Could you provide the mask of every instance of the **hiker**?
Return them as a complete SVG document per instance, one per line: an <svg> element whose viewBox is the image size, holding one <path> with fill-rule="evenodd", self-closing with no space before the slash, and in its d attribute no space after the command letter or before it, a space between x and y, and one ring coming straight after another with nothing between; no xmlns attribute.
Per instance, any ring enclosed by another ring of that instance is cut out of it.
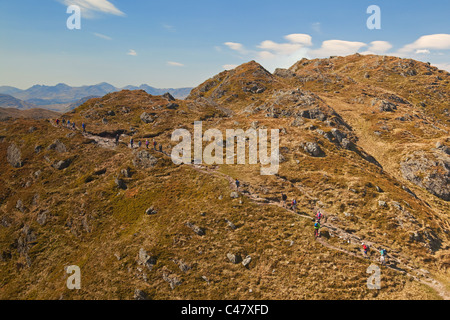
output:
<svg viewBox="0 0 450 320"><path fill-rule="evenodd" d="M163 148L161 144L159 144L159 152L163 153L161 152L163 152Z"/></svg>
<svg viewBox="0 0 450 320"><path fill-rule="evenodd" d="M132 149L133 147L134 141L132 137L130 140L130 145Z"/></svg>
<svg viewBox="0 0 450 320"><path fill-rule="evenodd" d="M157 142L153 139L153 144L155 152L156 150Z"/></svg>
<svg viewBox="0 0 450 320"><path fill-rule="evenodd" d="M120 137L120 136L118 133L115 138L116 145L118 145Z"/></svg>
<svg viewBox="0 0 450 320"><path fill-rule="evenodd" d="M86 127L85 123L82 123L82 128L83 132L86 132L85 127L86 129Z"/></svg>
<svg viewBox="0 0 450 320"><path fill-rule="evenodd" d="M315 222L314 227L314 236L317 237L315 238L320 237L320 229L319 231L320 227L321 227L319 222Z"/></svg>
<svg viewBox="0 0 450 320"><path fill-rule="evenodd" d="M320 223L320 222L323 217L323 215L319 209L316 215L316 218L319 223Z"/></svg>
<svg viewBox="0 0 450 320"><path fill-rule="evenodd" d="M364 243L362 243L363 248L364 252L364 255L367 256L368 252L368 246Z"/></svg>
<svg viewBox="0 0 450 320"><path fill-rule="evenodd" d="M287 198L286 194L282 193L282 202L283 208L286 208L286 202Z"/></svg>
<svg viewBox="0 0 450 320"><path fill-rule="evenodd" d="M235 181L237 191L239 191L240 182L237 178Z"/></svg>
<svg viewBox="0 0 450 320"><path fill-rule="evenodd" d="M73 130L77 129L75 127L75 122L72 122L72 126Z"/></svg>
<svg viewBox="0 0 450 320"><path fill-rule="evenodd" d="M68 128L70 128L70 124L71 124L70 120L68 120L67 123Z"/></svg>
<svg viewBox="0 0 450 320"><path fill-rule="evenodd" d="M387 253L386 249L381 249L380 254L381 254L380 261L382 265L386 265L386 261Z"/></svg>
<svg viewBox="0 0 450 320"><path fill-rule="evenodd" d="M140 140L138 143L138 147L141 148L142 142Z"/></svg>
<svg viewBox="0 0 450 320"><path fill-rule="evenodd" d="M292 202L292 210L295 211L296 209L297 202L295 198Z"/></svg>
<svg viewBox="0 0 450 320"><path fill-rule="evenodd" d="M145 143L147 150L149 146L149 143L148 138Z"/></svg>
<svg viewBox="0 0 450 320"><path fill-rule="evenodd" d="M56 125L59 125L59 119L56 119Z"/></svg>
<svg viewBox="0 0 450 320"><path fill-rule="evenodd" d="M66 123L66 119L62 119L62 125L65 125Z"/></svg>

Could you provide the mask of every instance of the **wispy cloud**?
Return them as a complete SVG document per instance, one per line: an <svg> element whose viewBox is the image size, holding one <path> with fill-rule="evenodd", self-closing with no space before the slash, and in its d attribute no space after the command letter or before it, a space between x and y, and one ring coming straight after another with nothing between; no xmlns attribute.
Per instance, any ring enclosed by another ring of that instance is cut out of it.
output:
<svg viewBox="0 0 450 320"><path fill-rule="evenodd" d="M163 26L162 24L163 28L170 32L175 32L176 30L174 26L167 24L163 24Z"/></svg>
<svg viewBox="0 0 450 320"><path fill-rule="evenodd" d="M172 61L168 61L167 64L167 65L172 66L179 67L183 67L184 65L184 64L177 62Z"/></svg>
<svg viewBox="0 0 450 320"><path fill-rule="evenodd" d="M98 33L93 33L95 36L106 40L112 40L112 38L108 36Z"/></svg>
<svg viewBox="0 0 450 320"><path fill-rule="evenodd" d="M97 13L109 14L119 16L125 16L125 13L120 10L113 4L107 0L57 0L68 6L72 5L76 5L80 7L82 14L84 18L94 18Z"/></svg>
<svg viewBox="0 0 450 320"><path fill-rule="evenodd" d="M241 43L231 42L225 42L224 44L231 49L240 53L243 54L247 53L247 51Z"/></svg>
<svg viewBox="0 0 450 320"><path fill-rule="evenodd" d="M321 48L314 50L309 51L309 54L314 57L321 58L331 56L344 56L349 55L355 53L359 50L368 45L362 42L347 41L341 40L327 40L322 42Z"/></svg>
<svg viewBox="0 0 450 320"><path fill-rule="evenodd" d="M321 24L320 22L316 22L312 24L311 27L316 33L321 33Z"/></svg>
<svg viewBox="0 0 450 320"><path fill-rule="evenodd" d="M430 52L430 50L426 49L418 49L414 52L417 54L429 54Z"/></svg>
<svg viewBox="0 0 450 320"><path fill-rule="evenodd" d="M227 70L231 70L237 67L239 65L231 64L225 64L227 65L223 65L223 69Z"/></svg>
<svg viewBox="0 0 450 320"><path fill-rule="evenodd" d="M399 50L399 53L409 53L413 52L417 50L425 49L430 50L434 49L439 50L450 50L450 34L434 34L430 35L426 35L421 37L414 42L405 46Z"/></svg>
<svg viewBox="0 0 450 320"><path fill-rule="evenodd" d="M137 52L135 50L131 49L130 49L127 54L128 55L133 56L137 56Z"/></svg>
<svg viewBox="0 0 450 320"><path fill-rule="evenodd" d="M363 52L360 53L362 54L386 54L393 46L393 45L386 41L374 41L372 42L371 42L369 47L367 51Z"/></svg>

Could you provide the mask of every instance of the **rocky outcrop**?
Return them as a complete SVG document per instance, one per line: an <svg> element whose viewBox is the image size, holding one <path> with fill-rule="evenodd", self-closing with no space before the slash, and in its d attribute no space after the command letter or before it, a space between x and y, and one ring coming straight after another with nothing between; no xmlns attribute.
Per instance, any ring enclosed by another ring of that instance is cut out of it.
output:
<svg viewBox="0 0 450 320"><path fill-rule="evenodd" d="M187 222L186 225L188 227L198 235L201 236L205 235L205 233L203 229L197 226L190 222Z"/></svg>
<svg viewBox="0 0 450 320"><path fill-rule="evenodd" d="M240 255L239 254L227 253L227 257L230 262L234 264L237 264L242 261L242 259Z"/></svg>
<svg viewBox="0 0 450 320"><path fill-rule="evenodd" d="M154 122L155 119L153 118L154 114L150 114L146 112L145 112L143 113L142 113L140 117L141 121L147 124Z"/></svg>
<svg viewBox="0 0 450 320"><path fill-rule="evenodd" d="M23 166L23 164L21 156L21 152L17 145L14 143L13 143L8 147L7 152L7 160L10 165L16 168L19 168Z"/></svg>
<svg viewBox="0 0 450 320"><path fill-rule="evenodd" d="M66 168L71 164L72 160L71 159L67 159L65 160L57 161L52 165L53 167L54 168L58 170L62 170Z"/></svg>
<svg viewBox="0 0 450 320"><path fill-rule="evenodd" d="M117 178L115 178L115 183L118 188L122 190L126 190L127 188L127 186L124 180Z"/></svg>
<svg viewBox="0 0 450 320"><path fill-rule="evenodd" d="M147 253L147 251L142 248L139 251L137 263L146 267L151 271L156 263L156 258L153 257Z"/></svg>
<svg viewBox="0 0 450 320"><path fill-rule="evenodd" d="M68 152L67 151L67 149L65 145L61 142L62 141L56 140L50 145L49 145L47 149L50 150L54 150L60 153Z"/></svg>
<svg viewBox="0 0 450 320"><path fill-rule="evenodd" d="M432 194L446 201L450 201L450 158L448 155L438 154L437 153L431 154L423 152L416 152L409 155L400 163L400 168L404 178L425 189Z"/></svg>
<svg viewBox="0 0 450 320"><path fill-rule="evenodd" d="M148 169L152 168L157 164L158 160L157 158L156 158L148 152L144 150L142 150L135 153L135 157L133 160L133 164L136 168L143 169Z"/></svg>
<svg viewBox="0 0 450 320"><path fill-rule="evenodd" d="M307 153L314 157L318 157L324 155L324 152L316 142L305 142L307 143L302 143L301 146Z"/></svg>

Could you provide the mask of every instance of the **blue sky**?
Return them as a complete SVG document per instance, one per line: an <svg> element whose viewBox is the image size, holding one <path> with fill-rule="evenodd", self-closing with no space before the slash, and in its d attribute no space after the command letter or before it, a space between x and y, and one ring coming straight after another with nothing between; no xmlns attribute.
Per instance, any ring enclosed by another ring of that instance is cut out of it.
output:
<svg viewBox="0 0 450 320"><path fill-rule="evenodd" d="M303 57L312 58L351 54L356 52L386 54L427 61L450 72L450 2L439 0L417 1L344 0L340 1L264 0L183 0L150 1L146 0L17 0L13 1L1 0L0 5L0 85L10 85L24 89L36 84L54 85L61 82L75 86L108 82L116 86L148 84L159 88L195 86L223 70L255 59L271 72L277 67L288 67ZM70 3L81 7L81 30L69 30L65 23L70 16L66 11ZM365 22L371 15L366 12L369 5L377 5L381 11L381 30L369 30Z"/></svg>

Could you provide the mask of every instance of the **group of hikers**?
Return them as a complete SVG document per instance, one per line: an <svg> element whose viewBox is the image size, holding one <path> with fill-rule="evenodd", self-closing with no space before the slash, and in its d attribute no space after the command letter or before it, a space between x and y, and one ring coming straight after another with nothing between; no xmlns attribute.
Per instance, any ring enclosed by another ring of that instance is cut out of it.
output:
<svg viewBox="0 0 450 320"><path fill-rule="evenodd" d="M314 237L316 238L320 238L321 236L320 230L321 226L321 221L323 220L324 216L320 209L315 213L314 218ZM383 248L380 251L380 261L382 265L386 265L387 255L387 250ZM287 195L283 193L282 193L281 197L281 201L283 208L288 208L287 201ZM368 252L369 254L369 248L368 244L364 243L362 243L363 250L366 257L369 257ZM291 208L295 213L296 211L297 203L297 199L293 199L291 203Z"/></svg>
<svg viewBox="0 0 450 320"><path fill-rule="evenodd" d="M56 119L55 122L58 127L61 122L61 125L73 130L76 130L76 127L75 122L68 120L67 121L64 117L63 119ZM86 132L86 124L84 123L82 123L82 128L83 132Z"/></svg>
<svg viewBox="0 0 450 320"><path fill-rule="evenodd" d="M70 129L75 130L76 130L76 126L74 121L67 120L64 118L62 119L55 119L55 122L58 127L61 123L61 125ZM155 151L163 152L163 148L162 144L158 144L153 138L153 147ZM115 137L115 144L118 145L120 140L120 136L119 132ZM135 143L133 136L130 140L130 146L133 150ZM82 126L82 131L86 133L86 125L83 121ZM149 140L145 140L145 145L148 150L150 144ZM142 144L142 143L141 139L137 142L138 148L141 148Z"/></svg>
<svg viewBox="0 0 450 320"><path fill-rule="evenodd" d="M162 144L158 144L153 138L153 142L152 144L155 151L163 152L163 148ZM135 141L133 137L132 137L130 140L130 148L134 149ZM148 139L146 140L145 141L145 145L148 150L150 143ZM142 146L142 142L140 139L137 143L138 148L141 148ZM119 136L120 135L116 136L116 144L118 144Z"/></svg>

